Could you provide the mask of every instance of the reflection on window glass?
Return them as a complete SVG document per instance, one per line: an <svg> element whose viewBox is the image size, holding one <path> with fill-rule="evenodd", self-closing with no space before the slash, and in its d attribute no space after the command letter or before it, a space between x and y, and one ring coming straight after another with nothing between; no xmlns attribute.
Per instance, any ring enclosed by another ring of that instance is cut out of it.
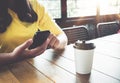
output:
<svg viewBox="0 0 120 83"><path fill-rule="evenodd" d="M82 17L89 16L93 16L97 15L97 7L99 7L99 11L100 15L116 14L120 13L120 0L66 0L67 2L67 11L66 9L67 13L67 18L76 17ZM61 7L62 9L61 5L61 1L63 0L38 0L40 3L44 5L50 15L54 18L59 18L63 17L61 15Z"/></svg>
<svg viewBox="0 0 120 83"><path fill-rule="evenodd" d="M49 14L54 18L61 18L61 0L38 0L38 2L39 2L43 5L44 5Z"/></svg>
<svg viewBox="0 0 120 83"><path fill-rule="evenodd" d="M67 0L67 16L70 17L77 17L88 16L92 16L96 15L96 10L99 4L100 12L99 10L100 14L101 15L112 14L116 14L120 12L120 0Z"/></svg>
<svg viewBox="0 0 120 83"><path fill-rule="evenodd" d="M90 16L95 16L96 14L96 0L67 0L67 16L70 17L77 17Z"/></svg>
<svg viewBox="0 0 120 83"><path fill-rule="evenodd" d="M100 8L100 15L112 14L116 14L119 13L120 9L120 0L99 0Z"/></svg>

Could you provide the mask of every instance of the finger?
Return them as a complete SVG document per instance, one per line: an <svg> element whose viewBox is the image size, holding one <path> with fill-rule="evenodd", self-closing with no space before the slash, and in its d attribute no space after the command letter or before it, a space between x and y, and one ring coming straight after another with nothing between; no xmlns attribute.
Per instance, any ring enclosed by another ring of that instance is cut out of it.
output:
<svg viewBox="0 0 120 83"><path fill-rule="evenodd" d="M55 42L53 47L55 48L53 49L58 49L59 45L59 41L57 41Z"/></svg>
<svg viewBox="0 0 120 83"><path fill-rule="evenodd" d="M48 39L44 42L46 43L42 43L44 44L33 49L29 50L30 51L29 54L35 56L39 55L37 54L42 54L46 49L48 45L50 40Z"/></svg>
<svg viewBox="0 0 120 83"><path fill-rule="evenodd" d="M51 33L48 37L51 42L53 40L51 39L55 36L52 34ZM49 47L51 47L50 42L48 46Z"/></svg>
<svg viewBox="0 0 120 83"><path fill-rule="evenodd" d="M35 56L33 57L38 56L45 52L45 50L42 50L38 52L34 55Z"/></svg>
<svg viewBox="0 0 120 83"><path fill-rule="evenodd" d="M48 38L51 40L53 37L56 37L52 34L50 34Z"/></svg>
<svg viewBox="0 0 120 83"><path fill-rule="evenodd" d="M52 38L49 44L50 44L51 48L52 46L53 48L56 41L56 37L52 37Z"/></svg>
<svg viewBox="0 0 120 83"><path fill-rule="evenodd" d="M21 55L22 58L22 55L27 55L28 53L27 49L26 51L25 49L29 47L32 43L33 42L32 39L30 39L28 40L19 46L14 49L13 54L13 55ZM28 56L23 56L24 58ZM19 56L17 56L17 57L18 57Z"/></svg>
<svg viewBox="0 0 120 83"><path fill-rule="evenodd" d="M29 47L32 43L33 42L32 39L30 39L28 40L19 46L19 48L24 50L25 49Z"/></svg>

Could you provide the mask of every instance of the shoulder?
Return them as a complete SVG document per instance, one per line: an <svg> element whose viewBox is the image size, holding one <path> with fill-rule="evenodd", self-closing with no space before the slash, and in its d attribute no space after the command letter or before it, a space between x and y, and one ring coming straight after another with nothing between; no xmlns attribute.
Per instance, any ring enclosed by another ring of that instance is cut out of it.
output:
<svg viewBox="0 0 120 83"><path fill-rule="evenodd" d="M33 8L38 9L38 8L43 9L44 9L44 6L37 0L29 0Z"/></svg>
<svg viewBox="0 0 120 83"><path fill-rule="evenodd" d="M41 16L39 17L43 16L42 17L45 15L46 11L44 6L37 0L30 0L30 2L32 6L32 7L34 10L38 15L38 17Z"/></svg>

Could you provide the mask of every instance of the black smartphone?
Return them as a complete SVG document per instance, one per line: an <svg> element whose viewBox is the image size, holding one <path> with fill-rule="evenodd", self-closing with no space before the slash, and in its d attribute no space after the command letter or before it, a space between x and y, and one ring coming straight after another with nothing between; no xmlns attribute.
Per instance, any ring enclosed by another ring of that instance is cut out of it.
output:
<svg viewBox="0 0 120 83"><path fill-rule="evenodd" d="M40 31L38 28L38 30L34 35L33 37L33 41L32 45L27 49L32 49L37 47L41 45L45 42L48 37L50 33L51 32L47 30L45 31Z"/></svg>

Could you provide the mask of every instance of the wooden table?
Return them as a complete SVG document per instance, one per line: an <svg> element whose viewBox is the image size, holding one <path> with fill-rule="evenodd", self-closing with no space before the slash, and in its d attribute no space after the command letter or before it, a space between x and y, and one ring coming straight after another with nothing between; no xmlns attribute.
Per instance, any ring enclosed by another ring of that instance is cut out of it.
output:
<svg viewBox="0 0 120 83"><path fill-rule="evenodd" d="M28 60L13 64L14 65L7 66L0 68L0 83L120 83L120 34L115 34L113 35L95 39L90 41L90 42L94 42L96 46L95 53L94 52L93 66L91 74L84 75L76 74L75 68L74 57L74 52L73 45L68 45L65 50L66 51L60 52L55 52L51 49L46 50L43 54L33 59Z"/></svg>

